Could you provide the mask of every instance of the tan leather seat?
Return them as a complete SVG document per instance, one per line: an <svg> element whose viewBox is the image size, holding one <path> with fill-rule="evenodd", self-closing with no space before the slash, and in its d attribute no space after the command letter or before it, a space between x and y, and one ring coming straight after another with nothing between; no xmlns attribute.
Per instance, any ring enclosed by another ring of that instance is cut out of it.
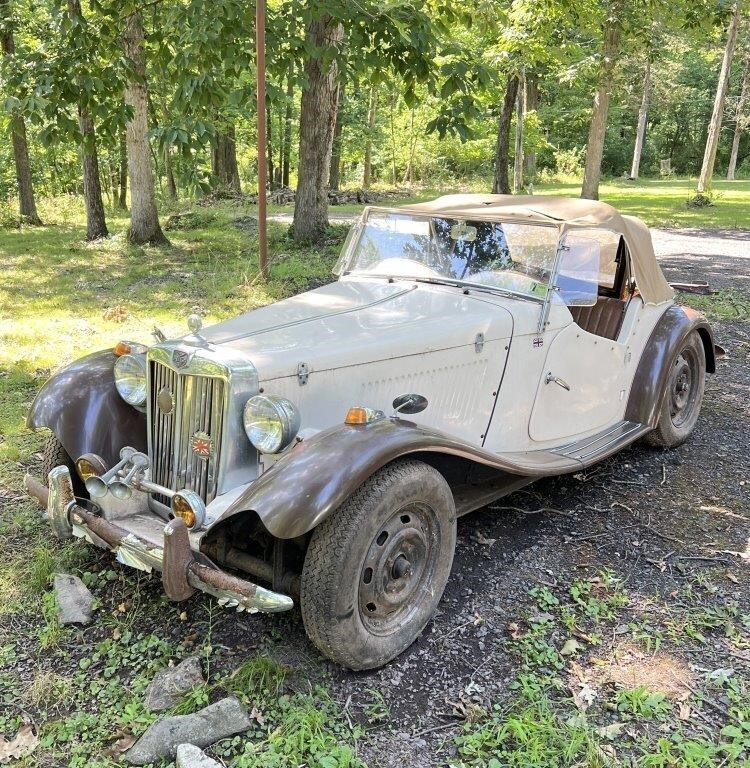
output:
<svg viewBox="0 0 750 768"><path fill-rule="evenodd" d="M577 306L569 307L575 323L580 327L590 333L609 339L615 340L619 333L626 309L627 303L618 299L600 296L594 306Z"/></svg>

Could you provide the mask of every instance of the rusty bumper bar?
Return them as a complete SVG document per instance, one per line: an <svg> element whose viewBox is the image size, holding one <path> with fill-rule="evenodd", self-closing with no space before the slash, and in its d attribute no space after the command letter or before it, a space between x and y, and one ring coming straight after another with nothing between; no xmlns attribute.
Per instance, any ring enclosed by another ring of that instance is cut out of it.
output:
<svg viewBox="0 0 750 768"><path fill-rule="evenodd" d="M175 518L165 525L162 545L155 544L107 520L78 502L74 496L68 467L58 466L48 474L47 511L50 525L56 536L63 538L74 536L83 537L96 546L113 551L120 562L146 571L161 570L164 591L171 600L180 601L191 597L197 590L216 596L221 605L251 612L280 612L293 608L293 599L229 574L208 563L199 561L190 546L187 528L182 520ZM30 493L39 499L41 484L34 487L27 483Z"/></svg>

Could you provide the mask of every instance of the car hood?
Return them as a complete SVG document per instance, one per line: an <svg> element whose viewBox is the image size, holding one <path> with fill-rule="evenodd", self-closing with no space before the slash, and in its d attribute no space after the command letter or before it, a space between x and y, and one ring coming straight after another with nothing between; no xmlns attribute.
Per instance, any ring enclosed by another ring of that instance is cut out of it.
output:
<svg viewBox="0 0 750 768"><path fill-rule="evenodd" d="M482 334L485 342L512 336L513 321L509 310L478 297L464 294L460 288L403 281L390 282L367 279L345 279L246 313L205 329L202 334L209 343L218 347L228 347L248 357L256 367L261 381L297 374L298 364L305 363L311 372L418 354L475 343L478 334Z"/></svg>

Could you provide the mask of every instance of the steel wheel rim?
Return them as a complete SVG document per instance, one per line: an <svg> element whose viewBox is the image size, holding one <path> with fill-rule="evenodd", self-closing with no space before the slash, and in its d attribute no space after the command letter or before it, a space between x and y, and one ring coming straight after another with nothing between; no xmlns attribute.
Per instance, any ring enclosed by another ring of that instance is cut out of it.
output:
<svg viewBox="0 0 750 768"><path fill-rule="evenodd" d="M420 595L432 579L437 567L439 526L436 514L429 505L422 503L410 503L399 509L378 529L366 552L360 571L358 595L360 617L364 626L373 634L386 636L405 626L420 606Z"/></svg>
<svg viewBox="0 0 750 768"><path fill-rule="evenodd" d="M685 347L674 361L670 375L670 416L674 427L681 427L690 420L693 414L698 392L698 361L694 350Z"/></svg>

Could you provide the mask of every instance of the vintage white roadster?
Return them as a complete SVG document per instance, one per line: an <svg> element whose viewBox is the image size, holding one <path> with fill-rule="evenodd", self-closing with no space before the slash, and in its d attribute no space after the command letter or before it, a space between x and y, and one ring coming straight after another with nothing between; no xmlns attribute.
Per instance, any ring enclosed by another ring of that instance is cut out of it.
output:
<svg viewBox="0 0 750 768"><path fill-rule="evenodd" d="M144 347L126 342L75 362L51 377L31 406L28 425L52 430L45 458L47 486L29 477L26 486L46 505L54 534L82 536L132 567L160 571L167 596L182 601L198 590L216 595L224 605L252 611L283 611L298 598L307 635L326 656L351 669L371 668L386 663L411 645L435 611L451 571L458 518L540 477L581 470L642 437L660 446L676 446L689 436L698 419L706 372L714 372L716 353L709 323L694 311L678 306L656 261L647 227L604 203L543 197L460 195L396 209L368 208L351 230L336 269L338 281L202 330L199 317L189 317L190 335Z"/></svg>

